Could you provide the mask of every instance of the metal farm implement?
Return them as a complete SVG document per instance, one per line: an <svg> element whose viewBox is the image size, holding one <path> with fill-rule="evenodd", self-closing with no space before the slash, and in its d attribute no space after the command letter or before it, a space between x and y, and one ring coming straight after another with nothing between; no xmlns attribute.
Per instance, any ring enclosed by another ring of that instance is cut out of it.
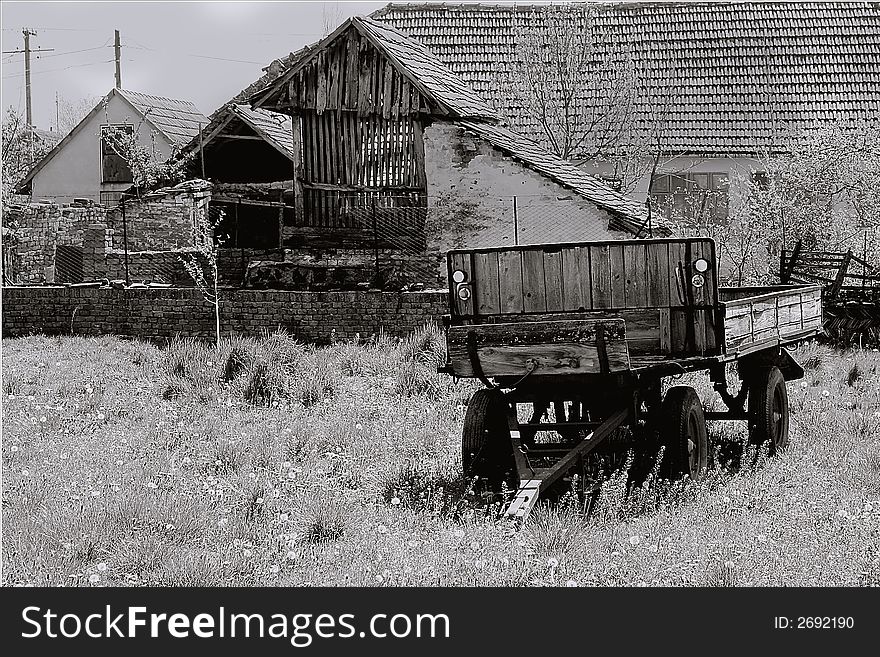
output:
<svg viewBox="0 0 880 657"><path fill-rule="evenodd" d="M784 347L818 334L822 323L821 286L808 284L759 287L718 288L714 242L708 238L592 242L453 251L448 254L450 316L446 317L447 362L440 370L453 376L477 378L485 385L469 400L462 437L462 459L465 475L478 477L496 491L506 483L515 493L504 513L523 521L543 494L573 474L582 474L598 454L624 455L630 447L663 446L662 476L699 478L708 468L707 419L748 421L751 442L768 443L771 454L787 446L789 414L785 381L801 378L804 372ZM705 413L695 389L689 386L662 387L665 378L692 371L706 371L728 410ZM735 361L742 384L736 396L727 389L727 365Z"/></svg>

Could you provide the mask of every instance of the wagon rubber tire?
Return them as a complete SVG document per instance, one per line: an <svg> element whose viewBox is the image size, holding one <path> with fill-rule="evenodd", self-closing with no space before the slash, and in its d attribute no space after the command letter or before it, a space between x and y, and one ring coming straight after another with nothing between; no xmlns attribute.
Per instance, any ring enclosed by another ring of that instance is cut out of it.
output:
<svg viewBox="0 0 880 657"><path fill-rule="evenodd" d="M779 368L774 367L758 371L749 382L748 403L749 427L749 443L760 445L767 442L769 455L773 456L786 449L789 443L789 407L785 380Z"/></svg>
<svg viewBox="0 0 880 657"><path fill-rule="evenodd" d="M660 444L665 448L659 472L664 479L676 479L686 475L696 481L704 476L708 467L708 438L706 424L702 406L696 391L691 386L673 386L668 389L661 403L659 432Z"/></svg>
<svg viewBox="0 0 880 657"><path fill-rule="evenodd" d="M461 448L463 474L467 477L479 476L488 479L492 488L500 488L512 468L515 472L515 465L507 420L508 406L501 391L490 389L481 389L476 391L470 399L464 419Z"/></svg>

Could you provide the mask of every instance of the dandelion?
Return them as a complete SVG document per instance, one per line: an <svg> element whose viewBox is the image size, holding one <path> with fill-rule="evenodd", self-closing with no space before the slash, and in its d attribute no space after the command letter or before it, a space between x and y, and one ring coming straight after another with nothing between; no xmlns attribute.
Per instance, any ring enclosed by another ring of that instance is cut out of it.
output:
<svg viewBox="0 0 880 657"><path fill-rule="evenodd" d="M91 491L91 493L90 493L92 497L96 497L100 496L101 493L98 491Z"/></svg>
<svg viewBox="0 0 880 657"><path fill-rule="evenodd" d="M175 528L175 526L174 525L170 523L166 523L165 525L165 529L168 530L174 530Z"/></svg>
<svg viewBox="0 0 880 657"><path fill-rule="evenodd" d="M21 472L22 476L27 477L29 476L29 471L25 469L24 468Z"/></svg>
<svg viewBox="0 0 880 657"><path fill-rule="evenodd" d="M253 554L251 550L249 549L245 549L243 552L243 556L247 558L250 558L252 555Z"/></svg>
<svg viewBox="0 0 880 657"><path fill-rule="evenodd" d="M221 517L218 521L218 526L223 527L227 525L228 523L228 518L224 517Z"/></svg>
<svg viewBox="0 0 880 657"><path fill-rule="evenodd" d="M255 501L255 503L259 505L264 503L264 498L262 497L257 497Z"/></svg>
<svg viewBox="0 0 880 657"><path fill-rule="evenodd" d="M14 444L11 448L12 453L13 452L17 452L19 448L15 445Z"/></svg>
<svg viewBox="0 0 880 657"><path fill-rule="evenodd" d="M281 513L279 516L279 520L282 522L287 522L289 519L289 515L286 513Z"/></svg>
<svg viewBox="0 0 880 657"><path fill-rule="evenodd" d="M480 545L477 541L472 541L469 546L471 550L476 551L479 549Z"/></svg>
<svg viewBox="0 0 880 657"><path fill-rule="evenodd" d="M46 416L41 416L40 418L40 422L43 423L45 423L47 420Z"/></svg>
<svg viewBox="0 0 880 657"><path fill-rule="evenodd" d="M280 568L277 564L273 564L270 568L270 572L274 574L276 574L280 572Z"/></svg>
<svg viewBox="0 0 880 657"><path fill-rule="evenodd" d="M554 557L550 557L547 561L547 566L552 569L554 569L558 567L559 563L558 559Z"/></svg>
<svg viewBox="0 0 880 657"><path fill-rule="evenodd" d="M116 463L117 466L122 466L124 464L123 460L117 460Z"/></svg>
<svg viewBox="0 0 880 657"><path fill-rule="evenodd" d="M397 506L398 505L401 503L400 499L397 497L393 497L390 501L391 505Z"/></svg>
<svg viewBox="0 0 880 657"><path fill-rule="evenodd" d="M420 541L414 540L409 540L407 544L409 547L414 548L418 547L420 545Z"/></svg>
<svg viewBox="0 0 880 657"><path fill-rule="evenodd" d="M108 567L106 563L105 562L101 562L96 565L96 569L99 571L106 571Z"/></svg>
<svg viewBox="0 0 880 657"><path fill-rule="evenodd" d="M826 389L822 391L822 396L826 398L830 396L830 392Z"/></svg>
<svg viewBox="0 0 880 657"><path fill-rule="evenodd" d="M629 538L629 541L630 545L635 546L639 544L640 542L640 536L636 535L634 535Z"/></svg>
<svg viewBox="0 0 880 657"><path fill-rule="evenodd" d="M578 587L579 585L577 581L573 579L570 579L566 581L566 587Z"/></svg>
<svg viewBox="0 0 880 657"><path fill-rule="evenodd" d="M100 576L96 573L89 575L89 579L88 577L90 583L96 583L100 581Z"/></svg>
<svg viewBox="0 0 880 657"><path fill-rule="evenodd" d="M377 528L377 532L380 534L386 534L388 530L386 526L384 525L379 525Z"/></svg>
<svg viewBox="0 0 880 657"><path fill-rule="evenodd" d="M287 473L287 477L290 479L294 479L296 478L296 474L293 470L289 470Z"/></svg>
<svg viewBox="0 0 880 657"><path fill-rule="evenodd" d="M485 565L485 561L480 559L474 561L474 567L477 569L482 569Z"/></svg>
<svg viewBox="0 0 880 657"><path fill-rule="evenodd" d="M156 489L158 488L158 484L155 484L157 483L151 481L146 484L147 487L151 489Z"/></svg>
<svg viewBox="0 0 880 657"><path fill-rule="evenodd" d="M296 557L296 553L293 551L288 551L286 554L286 558L289 560L294 560Z"/></svg>
<svg viewBox="0 0 880 657"><path fill-rule="evenodd" d="M464 537L464 531L460 529L456 529L453 533L454 536L459 539Z"/></svg>
<svg viewBox="0 0 880 657"><path fill-rule="evenodd" d="M98 413L95 417L99 420L104 420L105 418L105 414L103 413Z"/></svg>
<svg viewBox="0 0 880 657"><path fill-rule="evenodd" d="M382 583L384 580L383 576L381 574L377 574L376 576L376 580L378 583Z"/></svg>

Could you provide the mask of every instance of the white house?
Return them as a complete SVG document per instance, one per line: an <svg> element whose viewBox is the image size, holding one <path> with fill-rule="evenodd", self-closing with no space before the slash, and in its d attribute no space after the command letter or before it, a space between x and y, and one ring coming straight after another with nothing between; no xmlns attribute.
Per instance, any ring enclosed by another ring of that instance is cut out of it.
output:
<svg viewBox="0 0 880 657"><path fill-rule="evenodd" d="M30 195L34 201L53 200L59 203L69 203L74 198L86 198L97 202L110 203L117 200L121 192L132 185L131 171L106 138L107 128L111 126L121 130L130 130L137 134L139 143L153 152L157 160L164 161L176 150L188 142L208 123L208 119L190 102L119 89L112 89L82 121L34 166L19 186L17 192Z"/></svg>

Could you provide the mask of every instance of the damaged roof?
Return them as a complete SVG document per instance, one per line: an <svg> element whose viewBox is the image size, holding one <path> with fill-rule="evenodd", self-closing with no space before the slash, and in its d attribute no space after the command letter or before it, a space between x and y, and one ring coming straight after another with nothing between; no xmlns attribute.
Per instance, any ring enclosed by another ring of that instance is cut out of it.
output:
<svg viewBox="0 0 880 657"><path fill-rule="evenodd" d="M291 117L283 114L241 104L231 103L214 112L211 120L205 127L202 133L201 142L198 134L187 144L181 149L180 156L199 149L202 145L206 146L215 138L222 135L224 130L229 124L237 119L244 123L260 137L286 157L292 161L295 157Z"/></svg>
<svg viewBox="0 0 880 657"><path fill-rule="evenodd" d="M642 84L636 99L636 116L644 130L659 129L664 151L709 154L752 154L778 145L781 131L835 118L849 119L876 118L880 115L880 3L872 2L668 2L573 5L572 30L586 30L586 12L595 11L598 57L629 56ZM372 17L403 32L419 42L492 104L522 133L543 143L542 131L534 117L497 84L500 70L516 59L516 32L535 28L542 19L543 6L475 4L396 3L375 12Z"/></svg>

